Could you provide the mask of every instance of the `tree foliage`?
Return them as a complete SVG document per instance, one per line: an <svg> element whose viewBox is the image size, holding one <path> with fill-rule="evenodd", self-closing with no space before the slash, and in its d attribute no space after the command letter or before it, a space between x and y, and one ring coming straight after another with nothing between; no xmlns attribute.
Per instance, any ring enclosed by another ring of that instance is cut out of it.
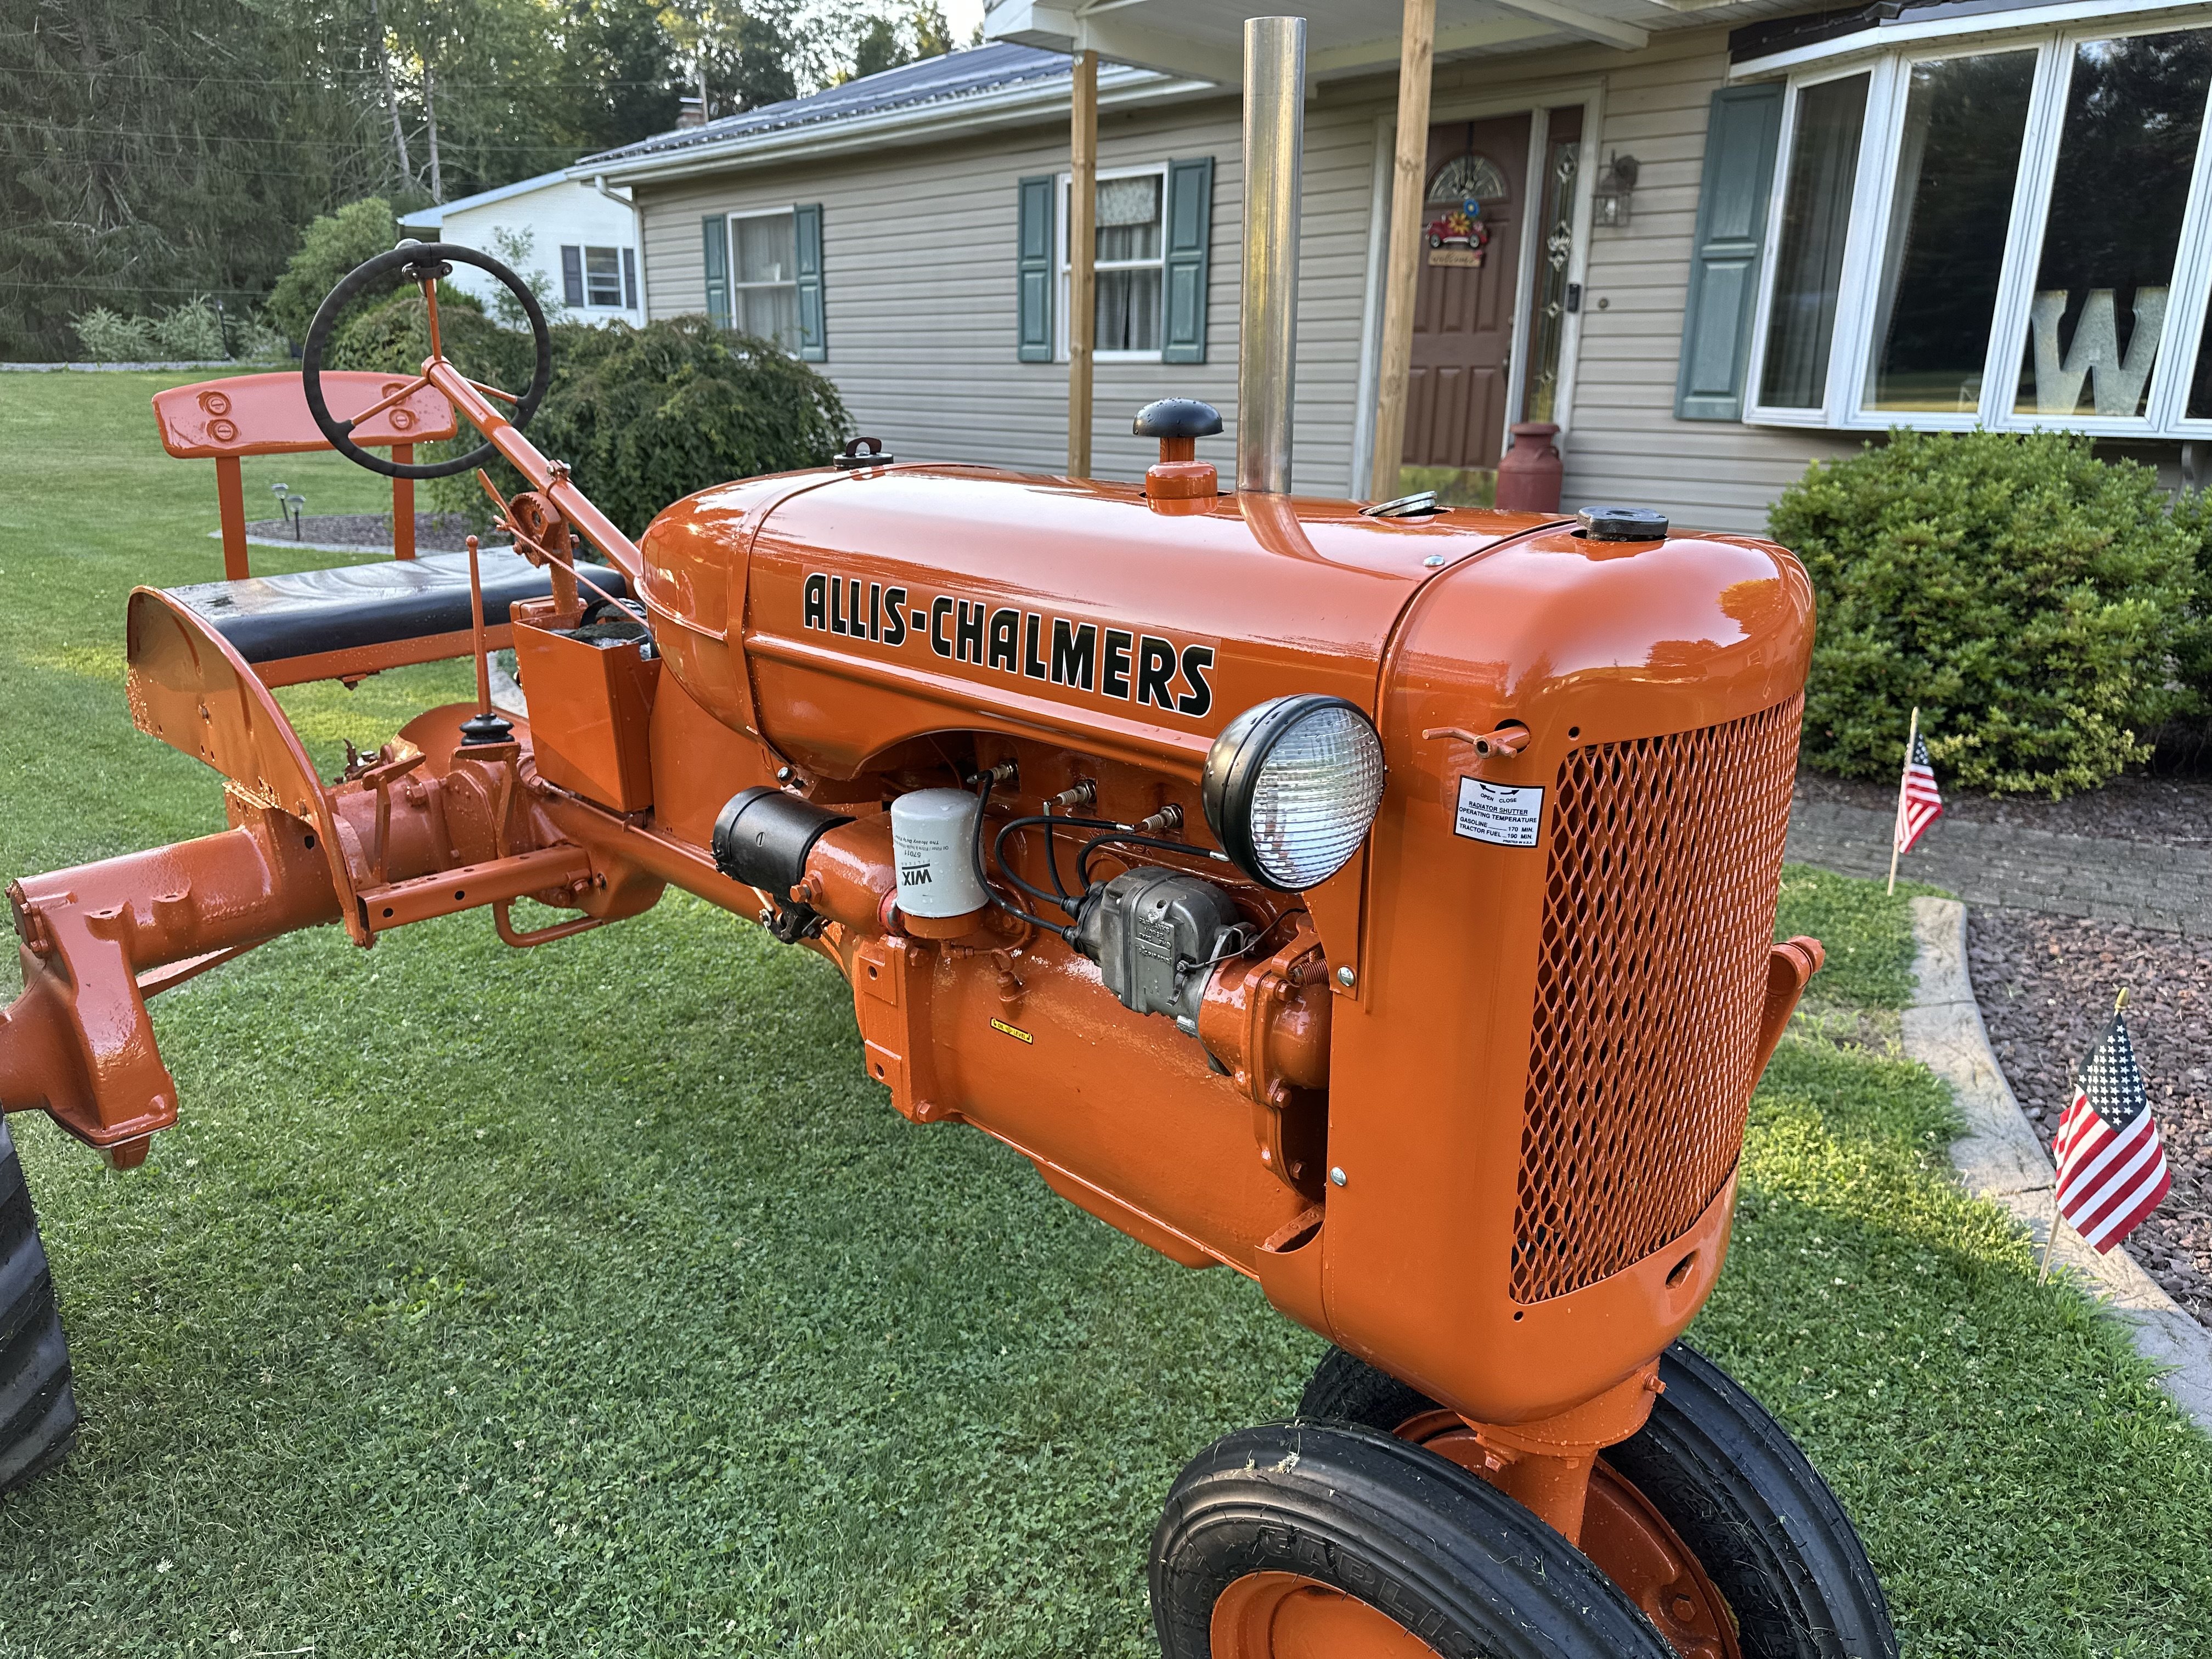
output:
<svg viewBox="0 0 2212 1659"><path fill-rule="evenodd" d="M0 38L0 359L70 356L78 343L69 319L102 306L120 315L155 315L206 294L232 333L276 283L311 223L372 196L405 210L526 178L675 126L680 97L704 84L714 114L776 101L848 77L868 15L894 0L12 0ZM927 4L898 11L898 61L934 49L945 38L941 13ZM289 327L302 327L314 304L289 289L282 305Z"/></svg>

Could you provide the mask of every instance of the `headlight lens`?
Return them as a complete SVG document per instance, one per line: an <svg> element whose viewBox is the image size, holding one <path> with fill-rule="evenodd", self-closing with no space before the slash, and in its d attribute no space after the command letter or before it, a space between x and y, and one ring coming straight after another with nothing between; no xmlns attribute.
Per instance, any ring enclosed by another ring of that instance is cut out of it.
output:
<svg viewBox="0 0 2212 1659"><path fill-rule="evenodd" d="M1341 698L1307 694L1269 699L1247 710L1227 726L1211 747L1204 774L1202 796L1209 825L1233 861L1251 878L1279 890L1302 890L1319 884L1346 865L1366 835L1382 799L1385 771L1380 739L1362 710Z"/></svg>

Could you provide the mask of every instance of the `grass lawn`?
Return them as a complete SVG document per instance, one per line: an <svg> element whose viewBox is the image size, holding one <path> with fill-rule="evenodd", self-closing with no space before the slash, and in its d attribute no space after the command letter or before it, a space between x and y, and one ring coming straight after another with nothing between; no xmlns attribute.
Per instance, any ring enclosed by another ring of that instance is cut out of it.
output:
<svg viewBox="0 0 2212 1659"><path fill-rule="evenodd" d="M1288 1411L1321 1347L1230 1273L1182 1271L1048 1195L1024 1161L971 1132L907 1126L861 1074L848 997L829 966L678 894L642 919L526 954L505 951L480 913L412 928L363 953L331 928L277 942L154 1005L185 1111L143 1170L116 1177L40 1118L15 1119L62 1290L87 1425L74 1462L0 1507L0 1654L729 1654L1112 1656L1153 1652L1143 1583L1148 1535L1172 1474L1212 1437ZM1735 1252L1694 1334L1798 1433L1860 1522L1916 1657L2212 1654L2212 1444L2179 1419L2116 1333L2063 1285L2038 1286L2027 1247L1947 1180L1942 1090L1893 1049L1911 951L1905 907L1872 884L1791 871L1782 926L1828 940L1820 1002L1784 1043L1755 1103ZM215 776L131 728L121 698L123 595L217 574L212 469L162 457L145 403L160 376L0 375L0 568L13 611L0 667L0 878L220 827ZM463 695L466 670L453 665L284 694L326 771L342 738L378 742L421 703ZM320 512L372 510L383 486L331 457L248 464L249 502L281 477Z"/></svg>

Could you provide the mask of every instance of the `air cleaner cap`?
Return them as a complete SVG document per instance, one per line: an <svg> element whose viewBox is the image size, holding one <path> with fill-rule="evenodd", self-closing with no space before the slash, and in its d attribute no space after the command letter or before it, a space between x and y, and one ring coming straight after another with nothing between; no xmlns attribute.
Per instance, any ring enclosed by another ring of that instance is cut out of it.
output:
<svg viewBox="0 0 2212 1659"><path fill-rule="evenodd" d="M1668 534L1670 522L1665 514L1649 508L1607 505L1585 507L1577 514L1584 536L1595 540L1638 542L1662 540Z"/></svg>

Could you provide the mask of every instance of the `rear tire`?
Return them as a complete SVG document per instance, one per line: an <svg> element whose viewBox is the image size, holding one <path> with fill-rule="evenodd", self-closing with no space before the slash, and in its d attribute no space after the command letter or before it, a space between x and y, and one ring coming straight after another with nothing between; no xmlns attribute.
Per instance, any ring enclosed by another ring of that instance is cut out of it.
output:
<svg viewBox="0 0 2212 1659"><path fill-rule="evenodd" d="M72 1389L70 1358L51 1276L19 1158L3 1118L0 1120L0 1494L8 1492L62 1461L71 1447L79 1419Z"/></svg>
<svg viewBox="0 0 2212 1659"><path fill-rule="evenodd" d="M1349 1425L1292 1423L1243 1430L1223 1437L1192 1462L1173 1485L1154 1540L1150 1580L1155 1626L1165 1659L1408 1659L1436 1653L1458 1659L1669 1659L1669 1650L1644 1616L1577 1550L1509 1498L1455 1466L1383 1432Z"/></svg>
<svg viewBox="0 0 2212 1659"><path fill-rule="evenodd" d="M1656 1512L1725 1601L1741 1659L1897 1659L1898 1648L1882 1592L1857 1534L1838 1502L1782 1426L1713 1363L1679 1341L1662 1356L1660 1375L1666 1386L1643 1431L1605 1452L1601 1462ZM1301 1401L1300 1419L1342 1420L1394 1431L1440 1408L1417 1390L1340 1350L1332 1350L1317 1368Z"/></svg>

